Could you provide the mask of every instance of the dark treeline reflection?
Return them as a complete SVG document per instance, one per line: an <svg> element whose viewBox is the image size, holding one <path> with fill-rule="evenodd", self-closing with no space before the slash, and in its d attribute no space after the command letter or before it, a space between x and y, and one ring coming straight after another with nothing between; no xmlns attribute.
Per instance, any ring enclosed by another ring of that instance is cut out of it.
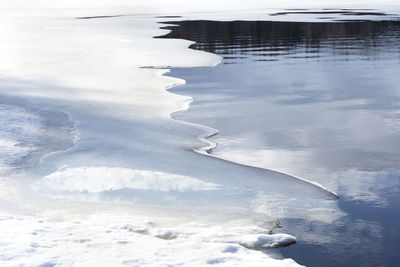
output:
<svg viewBox="0 0 400 267"><path fill-rule="evenodd" d="M344 57L349 54L357 54L368 58L379 54L383 55L390 50L400 50L400 21L371 21L325 22L283 22L261 21L237 21L229 22L207 21L182 21L180 22L163 22L167 24L173 24L162 28L172 30L168 34L156 38L175 38L191 40L197 42L191 48L210 52L222 55L227 61L246 56L255 56L255 60L278 60L284 57L319 57L323 56L324 49L328 49L328 53L333 51L340 57Z"/></svg>

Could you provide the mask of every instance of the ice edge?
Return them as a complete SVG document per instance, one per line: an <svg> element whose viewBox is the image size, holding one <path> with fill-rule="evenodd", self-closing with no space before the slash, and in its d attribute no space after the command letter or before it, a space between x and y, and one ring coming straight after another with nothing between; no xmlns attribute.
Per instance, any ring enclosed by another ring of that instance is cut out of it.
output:
<svg viewBox="0 0 400 267"><path fill-rule="evenodd" d="M338 200L341 197L336 193L331 191L322 185L314 181L309 180L282 172L270 169L263 168L245 164L238 162L230 160L211 154L212 150L213 150L217 147L217 143L208 139L215 136L219 133L219 130L208 126L196 123L181 120L174 118L174 115L188 110L190 106L194 101L192 97L186 95L182 95L175 93L170 92L171 89L177 86L185 84L187 82L183 79L179 78L165 75L170 72L170 69L163 69L158 75L175 80L170 84L164 86L164 90L176 95L187 97L189 100L179 109L169 114L169 117L173 120L182 124L189 127L201 130L203 133L197 136L198 140L206 145L198 147L193 147L192 151L197 153L203 155L219 159L224 161L233 163L242 166L258 169L270 171L283 174L304 182L314 186L332 195L334 199ZM222 62L222 58L220 57L220 61L214 64L208 67L213 67L218 65ZM187 49L191 49L188 46Z"/></svg>

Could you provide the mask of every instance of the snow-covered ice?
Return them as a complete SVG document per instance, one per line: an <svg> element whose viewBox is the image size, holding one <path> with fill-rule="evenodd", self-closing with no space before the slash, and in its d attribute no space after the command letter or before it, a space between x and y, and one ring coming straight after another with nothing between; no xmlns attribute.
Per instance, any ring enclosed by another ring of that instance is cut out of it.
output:
<svg viewBox="0 0 400 267"><path fill-rule="evenodd" d="M1 0L0 23L0 175L0 265L5 266L90 266L201 265L216 264L228 266L298 266L292 259L274 259L259 250L295 243L295 237L287 234L270 234L276 218L296 209L296 216L309 216L307 206L319 205L333 216L312 212L313 219L328 221L337 218L335 195L323 188L281 173L237 164L195 153L191 150L205 145L198 137L206 128L172 120L169 114L187 109L192 97L169 93L166 89L185 82L179 79L164 76L169 70L144 67L175 67L214 66L222 60L216 55L187 49L191 41L158 39L152 38L166 33L158 23L163 15L181 15L187 18L240 19L264 19L265 15L289 6L293 8L315 5L311 0L302 3L251 1L246 4L249 10L242 11L243 1L199 1L195 2L171 1L35 1L18 0L10 2ZM357 8L378 6L373 2L335 1L320 7L335 6ZM382 12L393 11L394 1L379 2ZM77 17L104 16L97 19L77 19ZM20 165L28 159L30 164ZM18 172L8 171L18 167Z"/></svg>

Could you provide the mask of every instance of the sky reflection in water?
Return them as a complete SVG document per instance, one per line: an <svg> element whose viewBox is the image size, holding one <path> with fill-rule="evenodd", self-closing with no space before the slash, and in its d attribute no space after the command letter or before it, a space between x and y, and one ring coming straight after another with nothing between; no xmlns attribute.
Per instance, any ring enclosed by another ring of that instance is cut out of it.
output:
<svg viewBox="0 0 400 267"><path fill-rule="evenodd" d="M174 26L166 26L173 31L162 38L179 38L197 41L191 48L219 54L224 58L223 64L213 68L173 69L171 76L183 78L187 81L187 85L175 88L174 92L195 97L189 112L179 114L176 118L210 126L220 130L220 134L213 138L219 144L214 154L226 159L276 170L319 182L343 196L338 205L347 215L333 222L325 223L308 218L287 218L283 220L284 230L297 236L300 244L280 250L283 255L291 257L301 264L313 266L394 266L399 263L400 217L399 191L400 183L400 75L400 21L370 21L307 23L289 22L247 22L183 21Z"/></svg>

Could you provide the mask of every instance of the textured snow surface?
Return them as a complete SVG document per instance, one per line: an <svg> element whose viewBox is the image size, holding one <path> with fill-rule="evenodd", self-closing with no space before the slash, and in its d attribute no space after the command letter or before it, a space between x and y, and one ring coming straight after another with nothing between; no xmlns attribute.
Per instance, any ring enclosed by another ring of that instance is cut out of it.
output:
<svg viewBox="0 0 400 267"><path fill-rule="evenodd" d="M263 228L245 227L228 228L220 226L208 227L201 225L187 224L174 227L165 227L158 225L147 218L120 215L99 215L71 222L61 221L51 221L38 217L0 215L1 236L0 251L0 265L5 266L121 266L156 266L178 265L203 266L209 265L228 266L299 266L291 259L275 260L259 251L243 247L250 246L257 248L266 248L294 241L294 237L282 234L272 235L262 234Z"/></svg>

